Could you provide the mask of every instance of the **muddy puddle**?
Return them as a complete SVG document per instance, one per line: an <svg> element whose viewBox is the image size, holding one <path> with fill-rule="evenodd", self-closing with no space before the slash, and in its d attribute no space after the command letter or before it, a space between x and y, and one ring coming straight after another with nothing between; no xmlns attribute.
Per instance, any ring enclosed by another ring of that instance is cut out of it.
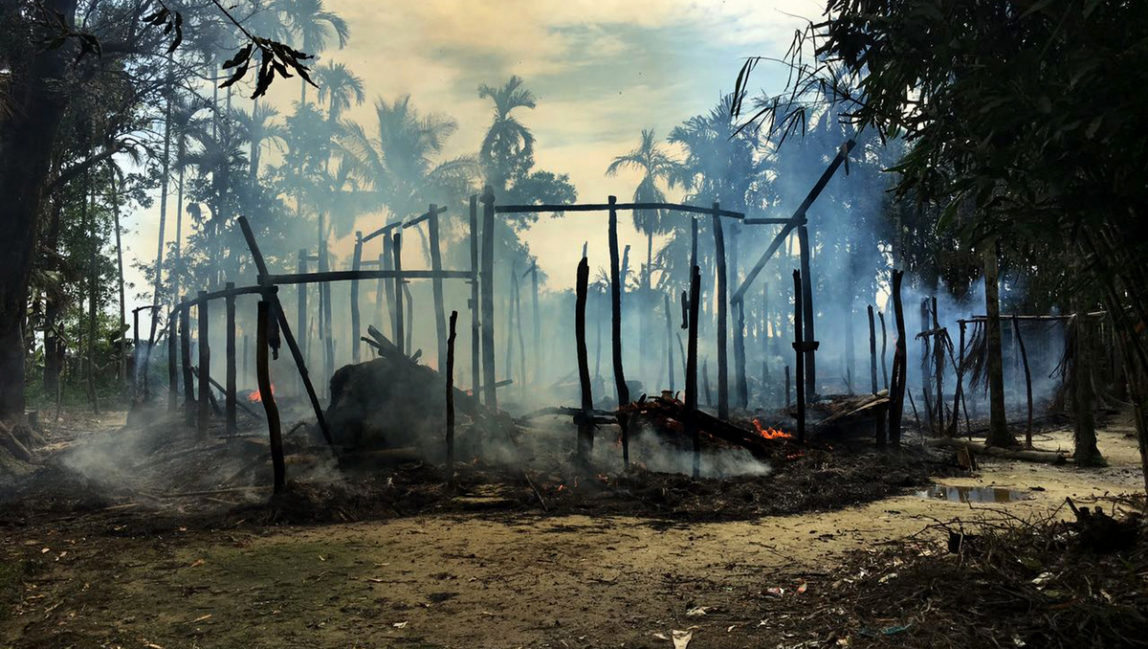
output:
<svg viewBox="0 0 1148 649"><path fill-rule="evenodd" d="M1022 491L1007 488L983 486L951 486L934 484L921 491L916 492L917 497L963 503L1007 503L1026 499L1030 496Z"/></svg>

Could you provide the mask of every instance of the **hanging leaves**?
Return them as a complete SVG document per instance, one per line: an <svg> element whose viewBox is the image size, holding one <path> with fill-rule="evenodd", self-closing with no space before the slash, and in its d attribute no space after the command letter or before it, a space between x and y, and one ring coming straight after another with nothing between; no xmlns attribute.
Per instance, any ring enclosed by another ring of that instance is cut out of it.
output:
<svg viewBox="0 0 1148 649"><path fill-rule="evenodd" d="M142 18L143 22L154 27L163 27L163 32L165 35L174 34L173 38L167 49L167 53L171 54L179 47L183 40L183 29L182 31L183 18L181 13L177 11L172 11L161 2L159 10L149 15Z"/></svg>
<svg viewBox="0 0 1148 649"><path fill-rule="evenodd" d="M313 87L317 87L308 74L309 68L303 63L312 56L276 41L260 37L252 37L251 42L244 46L230 59L224 63L223 69L235 69L230 77L221 84L221 88L230 87L245 77L251 66L252 58L257 50L259 55L259 65L256 77L256 86L252 98L257 98L264 95L277 75L283 78L293 78L292 71Z"/></svg>

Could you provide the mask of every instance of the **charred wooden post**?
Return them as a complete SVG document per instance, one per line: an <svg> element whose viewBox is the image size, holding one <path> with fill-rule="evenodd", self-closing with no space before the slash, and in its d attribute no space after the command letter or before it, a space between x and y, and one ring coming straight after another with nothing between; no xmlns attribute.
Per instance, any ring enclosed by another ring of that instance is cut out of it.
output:
<svg viewBox="0 0 1148 649"><path fill-rule="evenodd" d="M242 371L245 383L251 375L249 371L249 366L248 361L250 357L248 352L249 346L249 336L245 334L243 338L243 349L242 356L243 360Z"/></svg>
<svg viewBox="0 0 1148 649"><path fill-rule="evenodd" d="M576 458L579 464L584 466L588 464L593 446L593 401L586 338L586 325L585 320L588 289L589 268L587 258L583 256L577 268L576 285L575 320L576 351L581 399L581 411L577 421L578 433L576 448Z"/></svg>
<svg viewBox="0 0 1148 649"><path fill-rule="evenodd" d="M351 333L352 362L357 364L360 360L360 331L361 327L360 318L359 283L357 278L351 280L350 291ZM361 268L363 244L361 231L355 231L356 239L352 259L352 270L357 272Z"/></svg>
<svg viewBox="0 0 1148 649"><path fill-rule="evenodd" d="M225 383L225 433L228 437L236 435L237 430L237 405L236 348L236 297L233 292L235 288L234 282L227 282L225 286L227 293L225 297L226 327L226 337L225 352L226 356Z"/></svg>
<svg viewBox="0 0 1148 649"><path fill-rule="evenodd" d="M470 287L470 299L469 306L471 314L471 381L473 401L472 416L477 416L478 408L480 401L479 387L481 382L481 330L479 313L480 307L480 289L478 277L479 257L479 234L477 202L477 196L471 196L469 203L470 228L469 239L471 277L469 281Z"/></svg>
<svg viewBox="0 0 1148 649"><path fill-rule="evenodd" d="M1033 395L1031 373L1025 345L1020 332L1019 321L1015 313L1012 319L1018 347L1022 362L1025 378L1027 413L1027 421L1025 439L1026 448L1032 448L1033 412ZM956 416L955 404L954 406L954 420Z"/></svg>
<svg viewBox="0 0 1148 649"><path fill-rule="evenodd" d="M274 494L280 494L284 491L286 483L284 451L282 442L279 412L272 389L269 368L269 332L274 304L264 297L258 304L257 345L257 380L260 398L267 418L274 479Z"/></svg>
<svg viewBox="0 0 1148 649"><path fill-rule="evenodd" d="M454 380L455 350L457 311L452 311L449 320L449 334L446 343L446 391L445 395L446 411L446 468L449 483L453 485L454 479L455 443L454 444L455 429Z"/></svg>
<svg viewBox="0 0 1148 649"><path fill-rule="evenodd" d="M901 421L906 390L907 350L904 317L901 296L901 285L904 271L894 270L892 274L892 282L891 297L893 301L894 315L894 320L897 332L890 387L890 404L888 421L889 429L889 441L892 446L900 446Z"/></svg>
<svg viewBox="0 0 1148 649"><path fill-rule="evenodd" d="M317 422L327 444L333 446L333 440L322 409L308 373L307 366L287 320L277 294L277 287L267 285L268 271L266 264L255 240L254 235L245 217L241 216L237 219L258 272L259 284L264 287L264 299L270 298L274 305L273 313L278 320L279 329L290 350L316 416ZM257 349L257 354L261 351Z"/></svg>
<svg viewBox="0 0 1148 649"><path fill-rule="evenodd" d="M791 404L791 373L789 365L785 365L784 369L785 381L785 406L788 410Z"/></svg>
<svg viewBox="0 0 1148 649"><path fill-rule="evenodd" d="M793 347L795 351L797 415L797 439L800 443L805 441L805 418L806 392L805 343L804 339L802 274L798 269L793 271L795 312L794 323L794 340Z"/></svg>
<svg viewBox="0 0 1148 649"><path fill-rule="evenodd" d="M609 196L609 243L612 317L611 321L613 369L618 406L620 408L630 403L630 396L623 369L621 332L622 318L621 304L622 294L622 279L620 275L617 224L616 196ZM624 416L619 416L619 422L621 430L624 461L627 468L629 463L629 447L628 422Z"/></svg>
<svg viewBox="0 0 1148 649"><path fill-rule="evenodd" d="M308 295L308 285L300 282L297 286L297 329L299 333L298 343L302 354L306 359L308 351L308 329L307 325L308 313L307 307ZM304 274L308 272L307 261L307 253L306 249L299 249L298 254L296 268L297 273Z"/></svg>
<svg viewBox="0 0 1148 649"><path fill-rule="evenodd" d="M443 278L438 274L442 269L442 263L439 228L439 208L434 204L430 204L428 212L429 216L427 221L428 229L428 240L431 268L434 275L431 280L437 342L437 353L436 362L440 367L448 351L446 347L447 333L447 325L444 302Z"/></svg>
<svg viewBox="0 0 1148 649"><path fill-rule="evenodd" d="M167 408L169 413L173 413L177 410L178 384L177 335L177 316L176 312L169 313L168 325L168 403Z"/></svg>
<svg viewBox="0 0 1148 649"><path fill-rule="evenodd" d="M495 354L494 325L494 255L495 223L494 196L491 187L487 185L481 198L483 205L481 292L482 304L481 318L482 338L484 404L491 410L497 410Z"/></svg>
<svg viewBox="0 0 1148 649"><path fill-rule="evenodd" d="M943 392L943 379L945 352L944 338L939 321L936 296L930 298L933 330L938 332L934 337L934 361L938 432L942 434L945 429L945 410Z"/></svg>
<svg viewBox="0 0 1148 649"><path fill-rule="evenodd" d="M889 390L889 379L886 360L887 342L887 336L884 312L877 312L881 327L881 348L880 357L882 374L884 389Z"/></svg>
<svg viewBox="0 0 1148 649"><path fill-rule="evenodd" d="M185 295L179 307L180 345L182 373L184 390L184 407L186 423L190 424L194 418L192 408L195 403L195 396L191 369L190 334L189 298Z"/></svg>
<svg viewBox="0 0 1148 649"><path fill-rule="evenodd" d="M397 316L396 311L394 283L380 279L385 295L385 300L391 326L391 337L400 347L403 341L398 337L398 333L401 328ZM393 259L394 255L392 238L385 233L383 236L383 250L381 258L382 268L388 268L393 269L394 265Z"/></svg>
<svg viewBox="0 0 1148 649"><path fill-rule="evenodd" d="M728 323L728 305L726 251L724 231L720 215L720 204L714 201L711 225L713 231L715 250L715 262L717 274L716 290L717 296L717 366L718 418L724 420L728 420L729 414L728 355L727 343Z"/></svg>
<svg viewBox="0 0 1148 649"><path fill-rule="evenodd" d="M700 474L700 457L701 445L696 414L697 410L697 362L698 318L700 302L700 270L695 264L691 270L691 279L689 292L688 331L688 340L686 362L685 415L686 419L684 423L687 435L691 438L693 447L693 477L697 478Z"/></svg>
<svg viewBox="0 0 1148 649"><path fill-rule="evenodd" d="M672 395L675 391L674 374L674 362L673 347L674 339L671 314L671 306L668 294L663 294L666 326L667 340L666 344L668 364L668 388Z"/></svg>
<svg viewBox="0 0 1148 649"><path fill-rule="evenodd" d="M816 341L814 322L814 309L812 295L812 282L809 235L807 227L804 223L798 227L798 235L801 271L800 276L803 281L801 286L803 314L803 342L808 341L804 363L805 398L817 400L815 349ZM798 374L802 372L802 366L798 365ZM799 408L801 405L799 396Z"/></svg>
<svg viewBox="0 0 1148 649"><path fill-rule="evenodd" d="M206 439L208 432L208 425L210 414L210 404L206 396L210 394L211 389L208 379L210 372L209 317L209 310L206 290L202 290L198 292L197 306L197 317L198 333L197 337L199 370L197 431L201 439Z"/></svg>
<svg viewBox="0 0 1148 649"><path fill-rule="evenodd" d="M869 334L870 368L871 391L874 395L878 392L877 371L876 333L875 326L874 309L872 305L868 305L867 310Z"/></svg>
<svg viewBox="0 0 1148 649"><path fill-rule="evenodd" d="M744 305L740 300L735 303L733 348L735 359L735 402L738 408L744 409L748 408L748 386L746 374L745 341L745 322ZM730 243L728 255L728 271L729 279L737 285L739 274L739 238L741 226L736 222L730 225ZM727 287L727 298L726 303L730 304Z"/></svg>
<svg viewBox="0 0 1148 649"><path fill-rule="evenodd" d="M407 354L410 350L406 349L404 331L404 308L401 249L401 233L396 231L392 237L394 284L395 297L394 301L395 323L395 343L401 352Z"/></svg>

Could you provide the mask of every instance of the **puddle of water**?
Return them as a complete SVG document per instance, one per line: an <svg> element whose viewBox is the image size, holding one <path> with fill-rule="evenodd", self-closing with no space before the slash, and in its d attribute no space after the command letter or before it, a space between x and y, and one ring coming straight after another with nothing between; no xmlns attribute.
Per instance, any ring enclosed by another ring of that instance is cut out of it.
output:
<svg viewBox="0 0 1148 649"><path fill-rule="evenodd" d="M1005 488L991 487L949 486L941 485L931 485L924 490L916 492L917 497L965 503L1006 503L1026 499L1026 495L1022 492Z"/></svg>

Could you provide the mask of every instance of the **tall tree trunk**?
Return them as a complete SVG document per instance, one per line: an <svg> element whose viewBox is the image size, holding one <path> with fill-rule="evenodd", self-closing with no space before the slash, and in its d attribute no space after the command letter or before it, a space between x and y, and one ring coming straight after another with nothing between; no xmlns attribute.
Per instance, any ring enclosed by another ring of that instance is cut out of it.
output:
<svg viewBox="0 0 1148 649"><path fill-rule="evenodd" d="M174 251L173 249L172 269L170 276L172 284L171 295L176 296L180 295L180 284L182 268L182 227L185 170L182 163L183 155L177 152L177 160L179 164L177 184L176 225L173 235Z"/></svg>
<svg viewBox="0 0 1148 649"><path fill-rule="evenodd" d="M5 96L8 114L0 118L0 197L0 256L4 261L0 276L0 419L23 416L25 405L24 391L25 351L23 329L30 273L36 256L43 194L50 167L51 156L67 101L66 89L61 87L67 60L73 55L65 48L43 51L38 48L26 48L7 61L9 71ZM44 0L43 5L50 13L61 16L66 25L72 26L77 0ZM10 16L10 20L32 31L31 42L47 40L48 34L24 21L24 17Z"/></svg>
<svg viewBox="0 0 1148 649"><path fill-rule="evenodd" d="M1105 463L1097 447L1094 411L1096 401L1093 386L1093 331L1085 310L1078 301L1076 312L1072 322L1072 353L1071 374L1074 433L1074 460L1078 466L1101 466Z"/></svg>
<svg viewBox="0 0 1148 649"><path fill-rule="evenodd" d="M97 264L99 245L96 231L95 194L90 172L84 173L85 197L85 222L89 248L88 263L88 323L87 358L88 362L87 383L88 392L93 411L100 412L96 387L96 368L97 320L99 281Z"/></svg>
<svg viewBox="0 0 1148 649"><path fill-rule="evenodd" d="M1005 411L999 293L999 271L997 246L995 240L984 244L983 255L986 308L987 369L989 388L990 414L990 425L986 441L987 445L1004 447L1015 446L1018 442L1008 429Z"/></svg>
<svg viewBox="0 0 1148 649"><path fill-rule="evenodd" d="M61 286L47 292L44 328L45 367L43 377L43 386L46 394L53 395L57 392L62 368L64 343L57 331L57 323L61 307L60 302ZM58 196L52 203L50 220L47 230L47 238L43 246L45 250L56 252L60 233L60 219L63 202Z"/></svg>
<svg viewBox="0 0 1148 649"><path fill-rule="evenodd" d="M124 334L127 330L126 317L126 304L123 265L123 253L121 235L119 204L119 198L117 194L116 169L114 163L109 163L110 191L110 198L114 221L117 261L117 280L119 304L120 346L119 373L117 377L121 383L127 379L127 340ZM153 315L153 319L159 317Z"/></svg>
<svg viewBox="0 0 1148 649"><path fill-rule="evenodd" d="M155 340L162 289L162 271L169 178L170 162L171 125L173 89L172 74L172 63L169 57L164 128L164 139L161 166L160 210L158 236L157 252L156 256L150 331L148 339L149 347Z"/></svg>

